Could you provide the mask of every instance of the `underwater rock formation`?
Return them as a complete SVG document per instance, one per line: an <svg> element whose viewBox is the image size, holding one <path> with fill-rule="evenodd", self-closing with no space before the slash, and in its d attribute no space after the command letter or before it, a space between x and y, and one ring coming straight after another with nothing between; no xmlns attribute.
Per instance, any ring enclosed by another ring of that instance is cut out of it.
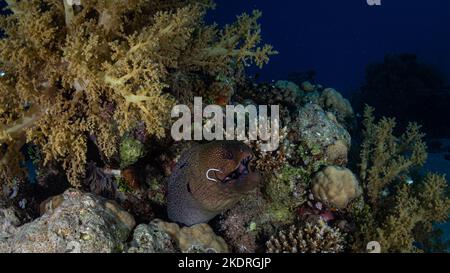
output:
<svg viewBox="0 0 450 273"><path fill-rule="evenodd" d="M223 238L216 235L210 226L206 224L199 224L189 227L181 227L174 223L169 223L156 219L150 224L158 226L160 230L170 235L179 250L184 253L229 253L229 248Z"/></svg>
<svg viewBox="0 0 450 273"><path fill-rule="evenodd" d="M167 208L169 219L190 226L195 224L207 222L220 213L230 208L249 192L256 188L259 182L260 178L259 174L251 171L249 164L253 157L252 151L243 143L235 141L216 141L196 146L184 152L171 175L168 184Z"/></svg>
<svg viewBox="0 0 450 273"><path fill-rule="evenodd" d="M21 222L22 222L19 218L19 214L16 208L12 207L4 207L0 205L0 241L2 241L11 236L15 233L18 226L20 226ZM1 245L0 248L1 250Z"/></svg>
<svg viewBox="0 0 450 273"><path fill-rule="evenodd" d="M152 221L149 225L141 224L136 227L133 234L133 238L129 245L129 246L126 252L131 253L174 253L179 251L177 247L176 243L170 236L170 235L159 227L156 221Z"/></svg>
<svg viewBox="0 0 450 273"><path fill-rule="evenodd" d="M333 208L344 209L350 201L361 195L361 190L357 178L349 169L333 166L328 166L316 174L312 179L312 192L315 198Z"/></svg>
<svg viewBox="0 0 450 273"><path fill-rule="evenodd" d="M304 90L306 92L312 92L316 90L316 86L315 86L310 82L308 81L304 81L301 85L302 90Z"/></svg>
<svg viewBox="0 0 450 273"><path fill-rule="evenodd" d="M135 224L135 222L132 216L120 208L113 202L104 199L91 194L83 193L77 190L69 189L63 195L55 198L62 198L61 202L54 206L39 218L31 222L18 227L11 236L0 240L2 241L0 252L30 253L41 253L50 252L54 253L75 252L87 253L100 252L104 253L121 252L127 239Z"/></svg>
<svg viewBox="0 0 450 273"><path fill-rule="evenodd" d="M329 112L325 112L318 104L306 104L304 107L300 108L298 116L294 125L301 141L305 143L307 147L317 150L317 153L326 154L329 159L329 164L340 164L345 165L347 162L347 155L351 142L351 137L347 130L338 122L333 114Z"/></svg>
<svg viewBox="0 0 450 273"><path fill-rule="evenodd" d="M289 229L280 231L276 236L272 236L269 241L266 242L266 248L268 253L336 253L343 252L346 240L344 235L339 229L330 227L324 221L319 221L314 224L308 222L301 227L291 226Z"/></svg>
<svg viewBox="0 0 450 273"><path fill-rule="evenodd" d="M353 109L349 101L342 96L339 92L332 88L327 88L322 91L320 98L320 105L326 110L332 112L336 116L338 121L342 124L347 126L351 125L354 120L355 116Z"/></svg>

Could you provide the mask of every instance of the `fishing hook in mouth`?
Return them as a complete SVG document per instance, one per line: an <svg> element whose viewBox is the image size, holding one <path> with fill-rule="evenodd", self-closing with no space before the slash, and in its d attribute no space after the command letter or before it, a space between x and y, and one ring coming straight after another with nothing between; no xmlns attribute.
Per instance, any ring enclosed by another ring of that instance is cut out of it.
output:
<svg viewBox="0 0 450 273"><path fill-rule="evenodd" d="M209 174L212 171L222 173L224 172L218 169L208 169L206 173L206 178L210 181L216 182L220 182L220 181L214 178L211 178Z"/></svg>

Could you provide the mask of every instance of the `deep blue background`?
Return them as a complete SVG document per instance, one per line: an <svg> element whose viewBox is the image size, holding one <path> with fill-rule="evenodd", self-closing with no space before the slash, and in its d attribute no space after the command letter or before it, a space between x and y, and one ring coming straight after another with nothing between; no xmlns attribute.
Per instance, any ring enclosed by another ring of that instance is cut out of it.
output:
<svg viewBox="0 0 450 273"><path fill-rule="evenodd" d="M450 79L450 0L382 0L382 6L370 6L363 0L216 0L217 8L209 14L208 21L214 21L220 24L233 22L236 15L244 11L249 12L255 8L263 11L261 22L264 41L272 44L281 54L271 58L270 63L260 73L263 80L276 80L285 78L291 72L313 69L317 71L317 80L321 83L333 87L346 94L358 88L364 78L365 66L369 63L382 60L386 53L416 53L420 60L436 66Z"/></svg>
<svg viewBox="0 0 450 273"><path fill-rule="evenodd" d="M373 62L382 61L385 54L392 53L416 53L422 61L434 65L450 79L450 0L381 0L382 6L369 6L365 0L215 0L217 8L209 13L207 21L222 24L234 22L236 15L244 12L250 12L255 8L263 11L261 22L264 41L271 43L281 54L272 57L269 65L259 72L263 81L285 79L289 73L314 69L317 73L317 80L324 85L334 87L346 95L359 88L364 77L366 64ZM252 68L251 73L258 71ZM0 0L0 6L5 2Z"/></svg>

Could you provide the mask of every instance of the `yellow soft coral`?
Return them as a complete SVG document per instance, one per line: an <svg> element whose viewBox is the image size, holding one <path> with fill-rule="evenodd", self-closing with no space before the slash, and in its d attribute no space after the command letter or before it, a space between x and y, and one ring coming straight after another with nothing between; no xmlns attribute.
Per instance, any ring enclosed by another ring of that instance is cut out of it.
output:
<svg viewBox="0 0 450 273"><path fill-rule="evenodd" d="M382 191L400 174L409 170L414 167L423 166L427 157L426 146L422 139L425 136L419 131L420 127L416 123L411 123L404 134L399 139L393 135L393 130L395 126L395 119L383 118L377 123L374 122L373 113L374 109L367 105L364 115L365 118L364 123L365 128L363 132L364 138L361 148L360 176L367 190L371 205L376 207Z"/></svg>
<svg viewBox="0 0 450 273"><path fill-rule="evenodd" d="M409 177L412 168L421 166L426 160L426 148L422 139L424 135L420 133L418 125L410 124L405 133L400 137L394 137L393 132L395 120L384 118L376 124L373 114L373 108L366 107L364 124L365 128L361 151L360 176L364 191L364 199L354 205L354 214L357 225L357 229L354 235L354 251L364 251L368 242L375 241L380 243L382 252L412 252L423 251L425 247L433 248L430 237L433 233L433 223L446 221L450 212L450 201L445 177L435 174L428 174L422 179ZM421 250L415 246L422 246Z"/></svg>
<svg viewBox="0 0 450 273"><path fill-rule="evenodd" d="M23 1L7 0L8 8L13 14L0 18L0 26L5 32L7 38L0 40L0 67L7 74L0 78L0 142L7 145L6 151L2 151L2 177L12 180L11 165L19 160L10 161L6 158L18 158L20 146L26 142L33 142L39 145L44 155L45 162L56 160L62 163L72 184L77 186L85 171L87 138L93 136L102 153L108 157L117 152L117 138L142 120L149 136L164 137L169 122L171 106L182 96L179 89L194 90L191 78L201 79L206 87L218 75L232 77L246 65L254 63L260 66L268 62L269 56L276 53L269 44L261 46L260 27L257 21L261 13L239 16L236 23L222 29L204 24L203 18L208 8L214 7L210 0L190 0L186 1L166 0L133 0L129 1L111 0L37 0ZM185 79L181 85L176 79Z"/></svg>

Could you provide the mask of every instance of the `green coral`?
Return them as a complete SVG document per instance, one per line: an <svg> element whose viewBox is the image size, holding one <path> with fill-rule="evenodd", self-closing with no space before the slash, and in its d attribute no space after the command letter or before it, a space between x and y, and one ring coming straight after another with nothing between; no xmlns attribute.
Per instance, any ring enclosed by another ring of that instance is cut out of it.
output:
<svg viewBox="0 0 450 273"><path fill-rule="evenodd" d="M270 201L268 208L269 212L277 222L289 222L293 220L294 214L294 210L306 202L307 200L306 194L309 187L311 176L321 168L325 163L320 148L316 145L308 145L302 142L295 147L295 153L294 158L301 159L301 162L294 162L295 166L288 164L275 174L269 177L265 185L265 195Z"/></svg>
<svg viewBox="0 0 450 273"><path fill-rule="evenodd" d="M296 191L302 194L307 182L308 175L304 169L300 168L296 168L288 165L281 169L280 173L272 177L268 182L266 186L265 192L272 202L284 207L291 209L298 206L304 202L303 196L296 196Z"/></svg>
<svg viewBox="0 0 450 273"><path fill-rule="evenodd" d="M162 183L155 178L153 178L149 183L149 191L150 189L149 197L151 201L156 203L157 204L162 205L166 204L166 196L164 187L164 183Z"/></svg>
<svg viewBox="0 0 450 273"><path fill-rule="evenodd" d="M123 169L137 162L144 154L144 144L139 141L133 138L129 137L126 137L121 141L119 150L120 158L120 163L121 169Z"/></svg>
<svg viewBox="0 0 450 273"><path fill-rule="evenodd" d="M117 190L120 192L125 193L129 193L133 192L133 191L123 178L119 176L115 177L115 182L117 186Z"/></svg>
<svg viewBox="0 0 450 273"><path fill-rule="evenodd" d="M372 114L374 109L366 107L364 125L365 125L364 138L361 148L360 178L364 189L364 199L354 205L353 212L357 225L357 230L354 236L354 243L353 248L356 252L365 250L366 244L371 241L376 241L380 243L382 252L412 252L423 251L417 245L425 246L430 244L430 238L433 234L433 223L446 221L450 212L450 201L445 177L435 174L429 174L411 184L406 182L403 175L409 173L412 168L421 166L425 162L426 156L426 148L422 139L424 135L419 130L419 126L411 123L402 137L394 137L393 132L395 125L395 120L384 118L376 124Z"/></svg>

